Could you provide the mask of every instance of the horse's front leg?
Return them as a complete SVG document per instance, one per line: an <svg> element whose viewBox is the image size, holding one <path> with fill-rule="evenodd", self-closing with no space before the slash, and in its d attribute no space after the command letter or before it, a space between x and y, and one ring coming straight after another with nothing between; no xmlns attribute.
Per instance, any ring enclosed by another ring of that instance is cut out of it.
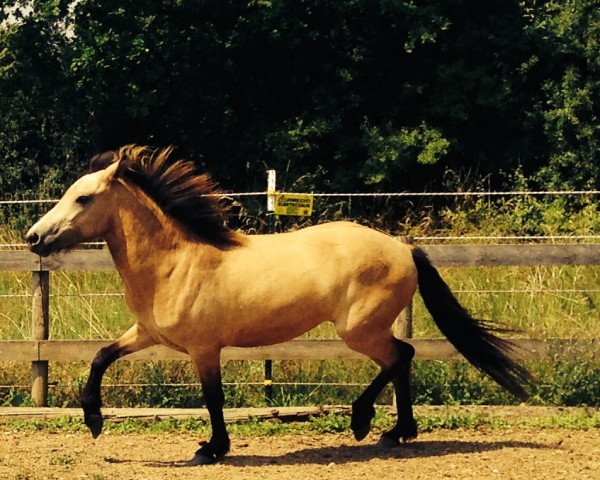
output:
<svg viewBox="0 0 600 480"><path fill-rule="evenodd" d="M220 364L220 350L209 354L196 355L192 354L193 360L201 382L203 392L211 423L212 433L210 440L208 442L204 442L193 458L189 463L191 465L202 465L214 463L224 456L229 450L230 446L230 442L225 423L223 414L224 400L224 395L222 387Z"/></svg>
<svg viewBox="0 0 600 480"><path fill-rule="evenodd" d="M102 405L100 389L103 375L108 367L119 358L123 356L148 347L156 343L136 324L125 333L114 343L99 350L92 363L89 378L80 396L81 405L84 411L84 420L91 432L93 437L97 438L102 431L103 423L103 418L100 410Z"/></svg>

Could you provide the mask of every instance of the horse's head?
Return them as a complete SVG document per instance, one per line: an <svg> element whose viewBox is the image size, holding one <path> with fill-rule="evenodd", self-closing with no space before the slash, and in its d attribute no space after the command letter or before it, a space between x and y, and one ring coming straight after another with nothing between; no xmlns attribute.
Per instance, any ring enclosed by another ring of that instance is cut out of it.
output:
<svg viewBox="0 0 600 480"><path fill-rule="evenodd" d="M47 256L58 251L75 247L82 242L94 240L103 237L109 230L111 226L111 214L114 210L113 201L110 191L118 172L121 162L117 162L104 169L83 176L74 183L55 206L34 225L28 231L25 238L29 245L31 251L42 256Z"/></svg>

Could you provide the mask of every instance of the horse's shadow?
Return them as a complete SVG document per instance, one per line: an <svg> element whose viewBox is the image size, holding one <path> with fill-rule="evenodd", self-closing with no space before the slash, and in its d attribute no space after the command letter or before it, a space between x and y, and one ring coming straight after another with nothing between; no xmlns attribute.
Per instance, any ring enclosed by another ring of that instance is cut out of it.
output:
<svg viewBox="0 0 600 480"><path fill-rule="evenodd" d="M408 443L392 449L386 449L373 445L334 446L307 448L279 455L227 455L221 463L232 466L247 467L274 465L301 465L312 464L316 465L343 464L360 461L366 461L374 459L404 459L438 457L454 454L469 454L486 452L508 448L531 449L546 449L554 447L548 445L534 442L504 441L449 441L442 440L438 441L421 441ZM138 463L148 467L179 467L183 468L191 466L185 461L150 461L108 458L104 460L113 463Z"/></svg>

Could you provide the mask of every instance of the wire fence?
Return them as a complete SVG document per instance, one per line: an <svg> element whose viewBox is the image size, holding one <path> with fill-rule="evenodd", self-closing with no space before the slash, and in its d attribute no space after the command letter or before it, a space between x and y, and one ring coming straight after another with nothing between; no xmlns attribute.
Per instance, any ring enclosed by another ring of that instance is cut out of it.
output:
<svg viewBox="0 0 600 480"><path fill-rule="evenodd" d="M519 190L515 191L465 191L443 192L374 192L370 193L348 192L317 193L313 192L274 192L266 191L244 192L232 192L214 195L225 198L266 197L275 193L282 194L302 194L311 195L316 198L346 198L350 200L354 198L410 198L445 197L449 198L470 197L487 197L492 198L521 196L526 197L559 196L583 196L587 197L600 195L600 190L544 190L536 191ZM595 241L600 240L600 234L590 233L589 234L505 235L423 235L411 237L418 242L471 241L529 241L544 242L567 241ZM0 206L31 205L44 205L57 203L59 199L22 199L20 200L0 200ZM12 243L0 243L0 250L23 249L27 248L27 244L23 242L14 242ZM103 247L105 242L88 242L81 244L86 247Z"/></svg>
<svg viewBox="0 0 600 480"><path fill-rule="evenodd" d="M249 381L247 382L222 382L223 387L232 387L249 386L262 387L269 385L287 387L359 387L363 388L369 385L369 383L357 382L289 382L271 381L267 382L263 381ZM201 388L201 382L193 382L159 383L138 382L134 383L104 383L100 386L104 389L117 388L144 388L148 387L187 388ZM0 389L28 389L31 385L5 384L0 384ZM49 382L48 387L59 387L59 382Z"/></svg>
<svg viewBox="0 0 600 480"><path fill-rule="evenodd" d="M316 193L312 192L277 192L279 194L303 194L312 195L317 198L396 198L403 197L408 198L415 197L503 197L526 196L538 197L543 196L593 196L600 195L600 190L542 190L538 191L519 190L515 191L465 191L443 192L373 192L369 193L349 192ZM600 240L600 234L582 234L562 235L551 234L547 235L428 235L411 237L415 242L450 241L458 240L463 241L563 241ZM521 294L544 293L552 294L559 293L598 293L600 289L496 289L462 290L458 289L454 292L461 294ZM41 205L56 204L59 199L22 199L20 200L0 200L0 206L19 205ZM125 293L103 293L82 292L65 294L52 294L51 297L123 297ZM215 195L224 198L237 198L265 196L271 195L275 192L265 191L253 192L232 192ZM0 250L23 249L27 247L27 243L21 242L13 243L0 243ZM31 294L0 294L0 298L28 298ZM82 243L86 247L105 247L104 241Z"/></svg>
<svg viewBox="0 0 600 480"><path fill-rule="evenodd" d="M567 293L600 293L600 288L577 289L567 288L563 289L549 288L550 289L534 288L531 289L523 288L521 289L453 289L453 293L460 294L533 294L544 293L548 294ZM124 292L109 293L79 292L81 293L55 294L50 294L49 298L125 298ZM0 299L9 298L31 298L31 294L20 294L0 294Z"/></svg>
<svg viewBox="0 0 600 480"><path fill-rule="evenodd" d="M441 242L454 240L459 241L538 241L553 242L557 241L590 240L600 240L600 235L590 234L592 235L521 235L507 236L499 235L479 236L461 235L463 236L451 235L423 236L410 237L417 242L428 242L437 241ZM6 243L0 245L0 250L22 250L28 248L27 243ZM107 244L103 242L87 242L80 245L87 247L103 247Z"/></svg>
<svg viewBox="0 0 600 480"><path fill-rule="evenodd" d="M475 191L433 192L335 192L328 193L310 192L291 192L283 191L271 192L267 191L245 192L232 192L210 195L224 198L233 197L244 198L242 197L265 196L275 193L284 195L289 194L300 194L311 195L318 198L322 198L383 197L479 197L522 196L550 196L580 195L587 196L600 195L600 190L547 190L535 191L520 190L516 191ZM0 205L53 204L58 202L58 199L25 199L21 200L0 200Z"/></svg>
<svg viewBox="0 0 600 480"><path fill-rule="evenodd" d="M317 199L338 199L351 201L356 198L365 199L483 198L498 199L505 197L559 197L576 196L591 197L600 195L600 190L573 190L569 191L545 190L543 191L477 191L455 192L391 192L365 193L349 192L317 193L309 192ZM411 237L415 242L444 242L448 241L479 242L561 242L600 241L600 234L590 233L584 234L512 235L423 235ZM550 287L516 288L458 288L453 290L456 294L481 296L501 294L510 295L554 295L570 299L581 299L584 295L591 298L600 293L600 288L560 288ZM332 388L365 388L368 383L347 381L342 382L314 381L278 381L271 378L260 381L235 381L223 382L224 387L257 387L307 388L313 390ZM201 389L200 382L171 382L108 382L103 385L103 389L135 389L156 387L174 389ZM120 302L124 297L124 292L84 292L50 293L50 297L59 302L61 298L68 299L115 299ZM58 202L58 199L24 199L20 200L0 200L0 208L25 206L30 213L36 210L30 206L40 206L36 216ZM263 191L255 192L236 192L226 193L218 196L229 199L266 198L275 192ZM19 293L0 293L0 300L5 301L12 299L31 299L31 293ZM0 243L0 250L26 249L28 244L22 242ZM0 391L27 390L32 385L18 384L0 384ZM82 245L87 248L104 248L106 242L88 242ZM48 387L55 389L65 387L58 382L49 382ZM292 193L297 194L302 192L276 192L281 194Z"/></svg>

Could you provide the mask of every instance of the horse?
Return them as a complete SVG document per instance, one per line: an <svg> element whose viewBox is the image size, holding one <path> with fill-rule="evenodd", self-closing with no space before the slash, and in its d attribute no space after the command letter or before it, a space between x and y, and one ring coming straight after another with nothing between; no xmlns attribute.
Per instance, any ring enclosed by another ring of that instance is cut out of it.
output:
<svg viewBox="0 0 600 480"><path fill-rule="evenodd" d="M135 324L112 344L99 350L91 365L89 377L80 397L85 423L95 439L103 429L100 388L104 372L116 359L159 343L190 355L198 375L211 423L211 436L196 452L190 463L195 465L216 463L231 450L223 414L224 396L222 388L220 352L226 346L247 347L275 344L293 339L326 321L332 322L338 335L349 348L370 358L380 367L380 372L352 404L350 428L358 442L370 432L376 398L390 381L394 387L397 409L396 423L378 441L384 447L393 447L418 435L412 408L409 373L415 350L410 344L393 336L390 327L418 290L439 329L468 361L510 392L524 400L532 379L528 371L511 359L512 344L496 335L495 326L474 318L459 303L423 250L382 232L351 222L331 222L276 235L246 235L226 227L227 208L222 200L222 192L207 174L200 174L191 160L172 159L172 148L159 149L130 145L93 157L88 171L70 186L56 205L27 231L26 238L31 251L43 257L103 237L125 286L126 303L134 315Z"/></svg>

